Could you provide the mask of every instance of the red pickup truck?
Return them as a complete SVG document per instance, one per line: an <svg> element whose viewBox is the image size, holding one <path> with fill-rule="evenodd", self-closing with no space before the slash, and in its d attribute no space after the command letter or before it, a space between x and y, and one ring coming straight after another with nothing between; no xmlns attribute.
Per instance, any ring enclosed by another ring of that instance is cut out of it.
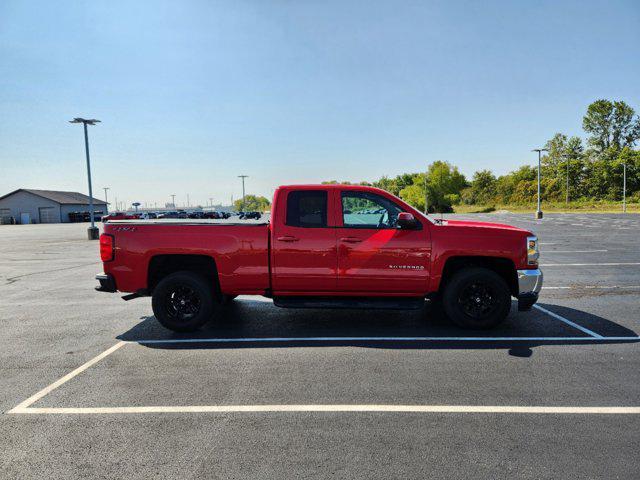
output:
<svg viewBox="0 0 640 480"><path fill-rule="evenodd" d="M260 295L271 298L276 306L295 308L375 308L417 309L425 307L425 301L440 302L445 313L457 325L470 328L490 328L504 320L511 308L511 297L517 298L519 310L528 310L537 300L542 283L542 274L538 267L538 240L531 232L504 224L432 219L385 191L371 187L336 185L281 186L275 192L269 221L163 220L124 220L105 223L99 249L105 272L97 276L100 292L131 292L125 299L151 295L154 314L161 324L174 331L193 331L214 317L226 302L241 294Z"/></svg>

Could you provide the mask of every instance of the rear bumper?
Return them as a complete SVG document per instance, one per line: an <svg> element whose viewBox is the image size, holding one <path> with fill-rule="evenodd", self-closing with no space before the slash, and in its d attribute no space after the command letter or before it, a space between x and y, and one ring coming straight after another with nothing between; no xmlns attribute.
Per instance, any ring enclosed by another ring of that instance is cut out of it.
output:
<svg viewBox="0 0 640 480"><path fill-rule="evenodd" d="M543 282L543 274L541 270L537 269L533 270L517 270L518 286L518 293L517 297L518 301L518 309L521 311L528 310L537 302Z"/></svg>
<svg viewBox="0 0 640 480"><path fill-rule="evenodd" d="M117 291L115 280L110 274L98 274L95 278L99 281L100 285L95 287L97 291L113 293Z"/></svg>

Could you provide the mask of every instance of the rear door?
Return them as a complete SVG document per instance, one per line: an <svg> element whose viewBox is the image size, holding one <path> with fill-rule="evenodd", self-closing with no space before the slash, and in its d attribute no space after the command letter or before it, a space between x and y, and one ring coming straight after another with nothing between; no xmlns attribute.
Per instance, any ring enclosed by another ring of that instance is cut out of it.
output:
<svg viewBox="0 0 640 480"><path fill-rule="evenodd" d="M330 189L295 189L282 191L279 195L287 196L283 200L279 199L276 216L272 221L273 234L272 241L272 284L274 293L281 294L289 292L313 294L317 292L328 292L336 290L337 269L337 258L335 228L334 212L329 207L335 192Z"/></svg>
<svg viewBox="0 0 640 480"><path fill-rule="evenodd" d="M353 190L343 190L337 200L342 216L338 221L340 226L336 229L338 252L338 277L337 286L340 291L351 292L355 295L373 296L383 293L391 294L424 295L427 290L431 249L429 230L426 225L419 223L419 228L414 230L398 229L396 224L398 213L404 211L402 207L389 198L372 192Z"/></svg>

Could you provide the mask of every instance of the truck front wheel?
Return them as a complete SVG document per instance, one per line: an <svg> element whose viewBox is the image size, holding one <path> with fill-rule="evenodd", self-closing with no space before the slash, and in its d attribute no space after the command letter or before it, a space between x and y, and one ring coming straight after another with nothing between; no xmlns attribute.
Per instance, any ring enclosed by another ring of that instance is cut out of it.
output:
<svg viewBox="0 0 640 480"><path fill-rule="evenodd" d="M491 270L484 268L474 267L461 270L455 273L445 286L442 300L445 313L455 324L464 328L479 329L488 329L494 327L503 322L509 313L511 305L511 297L509 289L503 278Z"/></svg>
<svg viewBox="0 0 640 480"><path fill-rule="evenodd" d="M212 285L201 276L188 271L181 271L169 275L162 279L153 291L152 300L152 308L156 318L164 327L177 332L188 332L196 330L210 320L214 312L213 289Z"/></svg>

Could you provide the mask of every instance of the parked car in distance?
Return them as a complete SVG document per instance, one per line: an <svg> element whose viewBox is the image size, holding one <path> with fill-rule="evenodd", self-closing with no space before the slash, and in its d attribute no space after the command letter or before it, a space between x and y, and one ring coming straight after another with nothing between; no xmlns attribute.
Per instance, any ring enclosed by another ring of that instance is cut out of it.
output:
<svg viewBox="0 0 640 480"><path fill-rule="evenodd" d="M167 212L160 213L157 218L162 219L168 219L187 218L179 215L181 214L177 211L165 211Z"/></svg>
<svg viewBox="0 0 640 480"><path fill-rule="evenodd" d="M259 212L244 212L244 216L242 218L247 220L250 219L255 219L257 220L261 218L262 214Z"/></svg>
<svg viewBox="0 0 640 480"><path fill-rule="evenodd" d="M218 315L222 304L238 295L261 295L273 299L275 305L288 308L352 308L423 309L425 302L441 304L444 312L457 325L468 328L484 329L496 326L506 318L511 308L511 297L518 299L518 310L528 310L537 301L544 277L538 267L538 238L529 231L504 224L456 220L433 220L386 191L366 186L326 185L282 186L275 191L269 222L237 223L142 222L108 221L100 238L100 251L104 272L96 277L100 283L98 290L109 292L130 292L126 299L151 295L154 315L164 327L177 331L192 331ZM364 213L360 210L384 210L381 215Z"/></svg>
<svg viewBox="0 0 640 480"><path fill-rule="evenodd" d="M140 212L135 214L138 219L145 220L155 219L157 218L157 214L153 212Z"/></svg>

